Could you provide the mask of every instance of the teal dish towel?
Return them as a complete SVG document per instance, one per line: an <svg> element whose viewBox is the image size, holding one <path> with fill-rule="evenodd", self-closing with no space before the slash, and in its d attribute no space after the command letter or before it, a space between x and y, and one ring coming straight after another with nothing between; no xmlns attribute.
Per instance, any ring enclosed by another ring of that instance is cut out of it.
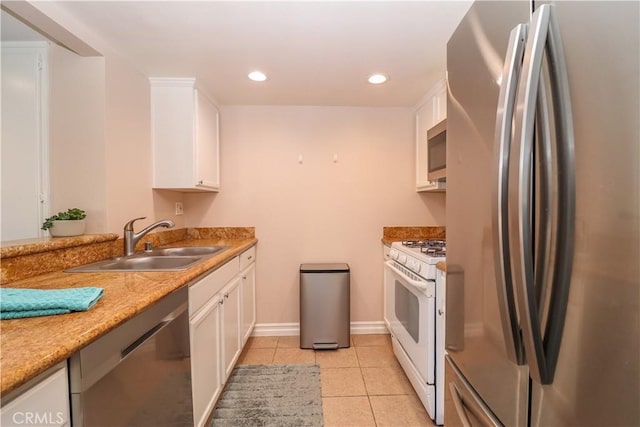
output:
<svg viewBox="0 0 640 427"><path fill-rule="evenodd" d="M103 289L94 287L86 287L82 288L75 288L48 290L13 288L0 288L0 320L63 314L79 311L86 311L96 304L103 294Z"/></svg>

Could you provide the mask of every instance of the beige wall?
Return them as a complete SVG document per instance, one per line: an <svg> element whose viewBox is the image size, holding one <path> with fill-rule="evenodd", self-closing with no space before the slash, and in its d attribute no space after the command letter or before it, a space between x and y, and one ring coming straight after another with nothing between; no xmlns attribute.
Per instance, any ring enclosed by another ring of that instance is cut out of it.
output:
<svg viewBox="0 0 640 427"><path fill-rule="evenodd" d="M50 44L50 107L49 122L50 184L51 198L50 209L52 214L76 207L85 210L88 216L86 233L100 232L106 228L106 208L105 204L106 184L105 178L106 166L104 161L105 149L105 61L103 57L82 57L54 44Z"/></svg>
<svg viewBox="0 0 640 427"><path fill-rule="evenodd" d="M343 108L339 107L248 107L223 107L221 114L221 191L218 195L185 194L185 213L188 226L255 226L258 239L257 292L257 323L285 323L298 321L298 273L300 264L308 262L347 262L351 268L352 321L382 321L382 266L381 245L382 227L386 225L444 225L444 194L419 194L415 192L414 147L414 114L412 109ZM302 164L297 161L300 155L304 158ZM338 157L337 162L332 161L335 153Z"/></svg>
<svg viewBox="0 0 640 427"><path fill-rule="evenodd" d="M217 194L186 194L151 190L151 157L149 119L149 86L145 76L113 52L83 24L74 20L50 2L41 2L37 7L104 55L105 71L105 109L104 134L90 137L105 141L88 141L93 147L104 147L89 164L97 166L88 173L95 182L104 183L102 224L93 223L97 218L88 218L90 230L121 233L125 220L138 216L149 216L139 227L162 218L173 218L179 226L255 226L259 242L259 259L257 273L258 323L298 322L298 271L300 262L348 262L352 270L352 321L382 321L382 275L380 239L384 225L444 225L444 194L419 194L415 192L414 147L414 115L412 109L383 109L320 107L225 107L221 115L221 192ZM174 217L173 208L175 201L185 201L185 217ZM89 201L100 196L87 187L81 194ZM297 163L302 154L303 164Z"/></svg>
<svg viewBox="0 0 640 427"><path fill-rule="evenodd" d="M74 139L58 138L58 146L52 156L52 211L67 209L67 204L88 209L87 232L110 232L121 233L125 222L135 217L144 216L149 218L136 225L136 229L159 219L172 218L178 227L184 226L183 217L174 215L175 201L182 201L182 193L151 190L151 142L149 100L149 83L146 76L109 48L91 29L68 14L54 2L38 2L33 4L38 10L55 21L103 55L92 58L77 58L77 63L92 64L94 73L102 73L100 81L96 83L95 74L90 77L80 76L76 83L72 75L59 75L57 79L66 79L66 88L51 102L66 107L66 123L61 122L56 131L59 135L72 134ZM89 108L77 99L91 96ZM58 189L66 185L66 193ZM71 151L72 146L81 151Z"/></svg>
<svg viewBox="0 0 640 427"><path fill-rule="evenodd" d="M182 193L170 191L152 190L152 162L150 116L150 88L148 78L130 67L128 64L115 55L108 55L106 65L106 84L107 90L106 103L107 145L105 161L107 165L106 172L107 193L106 197L107 219L107 231L121 233L125 223L131 219L144 216L148 219L135 224L136 230L157 220L169 218L175 221L177 227L184 227L184 216L175 216L175 202L183 200Z"/></svg>

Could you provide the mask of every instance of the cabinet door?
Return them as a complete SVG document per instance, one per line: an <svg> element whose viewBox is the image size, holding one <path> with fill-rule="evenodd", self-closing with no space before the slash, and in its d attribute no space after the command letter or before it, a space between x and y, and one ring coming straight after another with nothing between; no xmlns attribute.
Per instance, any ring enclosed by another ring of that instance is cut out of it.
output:
<svg viewBox="0 0 640 427"><path fill-rule="evenodd" d="M52 374L41 380L10 402L3 405L0 414L0 425L5 426L40 425L55 426L70 426L68 375L65 361Z"/></svg>
<svg viewBox="0 0 640 427"><path fill-rule="evenodd" d="M222 337L223 343L222 347L223 353L223 377L225 381L228 377L240 353L240 286L241 280L238 276L222 290L221 295L223 300L222 309Z"/></svg>
<svg viewBox="0 0 640 427"><path fill-rule="evenodd" d="M246 343L253 330L255 323L256 314L255 311L255 263L251 263L241 274L242 300L242 344Z"/></svg>
<svg viewBox="0 0 640 427"><path fill-rule="evenodd" d="M192 186L195 184L193 159L195 158L193 129L194 123L194 106L193 79L151 79L151 123L153 150L153 188L164 188L173 189Z"/></svg>
<svg viewBox="0 0 640 427"><path fill-rule="evenodd" d="M196 113L196 186L204 188L215 189L219 189L219 112L216 106L205 96L197 90L195 91Z"/></svg>
<svg viewBox="0 0 640 427"><path fill-rule="evenodd" d="M434 124L439 122L443 120L447 117L447 97L446 84L441 84L434 98Z"/></svg>
<svg viewBox="0 0 640 427"><path fill-rule="evenodd" d="M221 391L222 385L220 363L220 310L221 304L218 298L214 297L199 313L190 320L190 336L193 404L194 422L196 426L203 426L215 403Z"/></svg>
<svg viewBox="0 0 640 427"><path fill-rule="evenodd" d="M416 186L418 191L422 190L430 185L430 181L428 179L428 156L427 131L433 124L433 118L434 114L433 109L433 103L430 98L416 113Z"/></svg>
<svg viewBox="0 0 640 427"><path fill-rule="evenodd" d="M425 96L423 105L416 112L416 191L444 191L444 185L436 181L430 181L428 178L428 155L427 132L430 128L446 118L446 102L447 94L445 81L441 80L437 84L433 86Z"/></svg>
<svg viewBox="0 0 640 427"><path fill-rule="evenodd" d="M218 111L214 103L196 89L195 78L150 78L151 90L151 121L153 156L153 188L170 189L180 191L217 191L219 187L219 158Z"/></svg>

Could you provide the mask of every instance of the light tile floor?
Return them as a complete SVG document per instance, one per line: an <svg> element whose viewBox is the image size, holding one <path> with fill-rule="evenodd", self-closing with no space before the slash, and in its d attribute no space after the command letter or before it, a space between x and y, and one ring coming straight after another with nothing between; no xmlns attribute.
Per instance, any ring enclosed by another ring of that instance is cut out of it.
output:
<svg viewBox="0 0 640 427"><path fill-rule="evenodd" d="M275 337L251 337L238 361L238 365L267 364L314 364L320 365L324 422L326 427L338 426L343 427L387 426L392 427L417 427L434 425L421 404L406 376L394 356L389 335L352 335L351 340L351 347L332 351L319 351L299 349L299 336Z"/></svg>

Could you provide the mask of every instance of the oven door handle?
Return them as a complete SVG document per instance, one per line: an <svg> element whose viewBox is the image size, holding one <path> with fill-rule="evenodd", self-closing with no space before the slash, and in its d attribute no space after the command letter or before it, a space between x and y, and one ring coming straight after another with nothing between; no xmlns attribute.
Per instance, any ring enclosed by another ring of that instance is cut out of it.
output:
<svg viewBox="0 0 640 427"><path fill-rule="evenodd" d="M423 290L427 290L428 286L428 282L418 281L410 278L403 272L394 266L393 261L386 261L385 264L388 268L398 275L404 280L413 286L419 289Z"/></svg>

